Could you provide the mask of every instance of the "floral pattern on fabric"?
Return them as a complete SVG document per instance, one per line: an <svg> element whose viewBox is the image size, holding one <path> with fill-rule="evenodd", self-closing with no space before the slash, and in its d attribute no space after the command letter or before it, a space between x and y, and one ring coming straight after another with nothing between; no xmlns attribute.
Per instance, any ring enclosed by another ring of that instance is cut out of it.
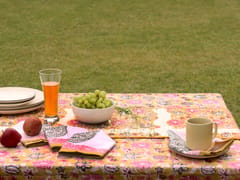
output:
<svg viewBox="0 0 240 180"><path fill-rule="evenodd" d="M89 158L82 156L69 155L71 156L60 155L56 152L52 152L48 145L38 147L26 148L20 144L15 148L6 148L0 145L0 173L1 179L78 179L144 179L152 180L159 179L195 179L199 180L208 179L240 179L240 165L239 161L240 157L240 142L235 140L227 153L217 158L199 160L180 156L169 150L168 145L168 138L154 139L149 139L151 132L154 138L160 134L154 134L155 129L167 127L174 129L179 129L184 128L184 123L187 118L202 115L216 121L219 125L219 129L235 130L236 132L226 133L226 137L234 133L239 134L239 130L230 112L227 108L221 95L208 93L204 94L182 94L109 94L109 98L116 102L117 106L122 108L129 109L135 114L140 115L140 128L132 128L136 131L128 132L122 131L123 134L115 134L120 132L121 128L120 126L114 134L123 137L127 134L136 137L131 139L115 139L116 143L115 147L102 159ZM73 121L72 125L94 129L102 129L107 130L117 126L123 124L119 114L115 114L114 126L110 124L103 124L98 127L93 126L88 127L74 120L69 117L71 109L70 104L73 97L79 93L61 93L59 99L59 109L60 123L66 124ZM44 112L42 108L28 113L8 116L4 115L0 116L0 125L5 127L12 126L30 116L37 116L44 119ZM167 112L172 116L160 116L166 123L163 125L161 119L154 120L159 114L163 114ZM133 116L125 113L121 117L127 117L134 122ZM145 116L148 120L147 125L141 125ZM148 128L150 123L155 128ZM147 135L148 139L140 138ZM146 130L144 133L141 132L142 128ZM162 133L158 131L155 133Z"/></svg>
<svg viewBox="0 0 240 180"><path fill-rule="evenodd" d="M109 98L115 102L116 108L111 119L108 121L101 124L95 125L86 124L82 123L75 118L70 106L64 106L65 116L58 124L80 127L88 129L103 129L113 138L164 138L168 136L167 131L169 129L184 129L185 127L186 120L193 117L203 117L208 118L217 123L219 128L223 131L218 135L222 138L236 137L236 139L240 139L239 131L236 131L236 123L230 112L227 108L220 94L109 94ZM80 94L63 94L66 96L65 103L70 104L73 97Z"/></svg>

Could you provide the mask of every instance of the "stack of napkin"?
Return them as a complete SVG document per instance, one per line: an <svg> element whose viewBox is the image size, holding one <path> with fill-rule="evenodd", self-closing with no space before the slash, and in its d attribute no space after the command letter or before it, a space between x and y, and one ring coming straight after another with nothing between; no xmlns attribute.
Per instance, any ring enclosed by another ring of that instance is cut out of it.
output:
<svg viewBox="0 0 240 180"><path fill-rule="evenodd" d="M78 153L86 155L90 155L102 158L116 145L115 141L111 138L102 130L92 131L82 128L70 126L53 126L44 124L41 132L36 136L31 137L26 135L23 130L23 122L21 122L13 127L22 135L21 141L24 146L28 147L32 146L36 146L49 143L50 148L54 151L59 151L59 153Z"/></svg>
<svg viewBox="0 0 240 180"><path fill-rule="evenodd" d="M105 132L101 130L95 131L88 131L87 129L69 126L60 126L56 127L53 127L49 129L45 130L45 135L51 148L54 149L60 149L58 153L78 153L87 155L91 155L99 157L103 157L112 149L115 144L115 141L108 136Z"/></svg>
<svg viewBox="0 0 240 180"><path fill-rule="evenodd" d="M93 155L101 157L105 156L106 153L115 145L115 141L114 141L101 130L96 130L98 131L91 131L87 132L79 133L74 134L69 140L64 143L59 152L67 153L70 152L83 153L81 154Z"/></svg>
<svg viewBox="0 0 240 180"><path fill-rule="evenodd" d="M71 138L74 134L79 133L87 132L88 131L87 129L70 126L56 126L48 129L44 130L44 133L49 145L52 150L56 150L58 151L67 140Z"/></svg>

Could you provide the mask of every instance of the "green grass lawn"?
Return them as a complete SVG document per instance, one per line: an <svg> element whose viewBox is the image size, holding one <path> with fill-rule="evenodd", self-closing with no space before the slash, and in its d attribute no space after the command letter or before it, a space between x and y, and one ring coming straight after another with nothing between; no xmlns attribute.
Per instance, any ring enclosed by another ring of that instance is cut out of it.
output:
<svg viewBox="0 0 240 180"><path fill-rule="evenodd" d="M120 0L103 0L99 1L89 0L65 0L51 1L41 0L37 1L23 0L0 0L0 78L0 86L25 86L41 89L38 73L41 68L54 67L62 69L63 73L61 92L86 92L96 89L101 89L111 92L149 92L167 93L180 92L202 93L209 92L222 94L229 109L240 124L240 41L240 0L234 0L196 0L148 0L130 0L126 1Z"/></svg>

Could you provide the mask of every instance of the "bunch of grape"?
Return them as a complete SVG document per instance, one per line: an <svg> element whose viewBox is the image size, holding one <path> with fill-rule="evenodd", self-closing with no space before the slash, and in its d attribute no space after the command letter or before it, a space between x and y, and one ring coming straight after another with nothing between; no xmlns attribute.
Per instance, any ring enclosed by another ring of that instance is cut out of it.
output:
<svg viewBox="0 0 240 180"><path fill-rule="evenodd" d="M106 93L105 91L95 90L94 92L90 92L84 95L76 97L74 97L73 102L74 105L81 108L93 109L100 108L98 109L105 108L112 106L112 101L106 98Z"/></svg>

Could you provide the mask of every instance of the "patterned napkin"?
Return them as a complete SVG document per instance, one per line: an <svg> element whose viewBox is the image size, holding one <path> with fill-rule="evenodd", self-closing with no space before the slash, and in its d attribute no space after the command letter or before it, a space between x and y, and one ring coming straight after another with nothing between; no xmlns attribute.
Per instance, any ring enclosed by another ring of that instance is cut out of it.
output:
<svg viewBox="0 0 240 180"><path fill-rule="evenodd" d="M22 135L21 142L24 146L29 147L39 146L47 144L47 139L46 139L44 134L44 130L49 128L50 126L46 124L43 124L41 132L38 135L34 136L30 136L26 135L24 131L23 132L23 127L24 121L22 121L12 127L17 130L21 135L21 137Z"/></svg>
<svg viewBox="0 0 240 180"><path fill-rule="evenodd" d="M105 132L101 130L96 130L98 131L91 131L79 133L74 134L69 140L64 143L59 152L62 153L80 153L80 154L96 156L101 158L105 156L113 147L115 145L115 141L108 136Z"/></svg>
<svg viewBox="0 0 240 180"><path fill-rule="evenodd" d="M66 141L74 134L79 133L86 132L89 130L82 128L70 126L65 126L61 125L63 126L55 126L57 127L52 126L52 127L44 131L45 135L47 139L48 143L52 150L59 150Z"/></svg>
<svg viewBox="0 0 240 180"><path fill-rule="evenodd" d="M185 143L185 134L184 132L168 130L169 140L169 148L180 154L187 155L192 155L192 157L196 156L196 158L199 156L211 156L221 154L222 152L226 152L234 141L234 139L233 138L225 139L216 138L214 139L212 147L211 147L207 150L192 150L187 147Z"/></svg>

